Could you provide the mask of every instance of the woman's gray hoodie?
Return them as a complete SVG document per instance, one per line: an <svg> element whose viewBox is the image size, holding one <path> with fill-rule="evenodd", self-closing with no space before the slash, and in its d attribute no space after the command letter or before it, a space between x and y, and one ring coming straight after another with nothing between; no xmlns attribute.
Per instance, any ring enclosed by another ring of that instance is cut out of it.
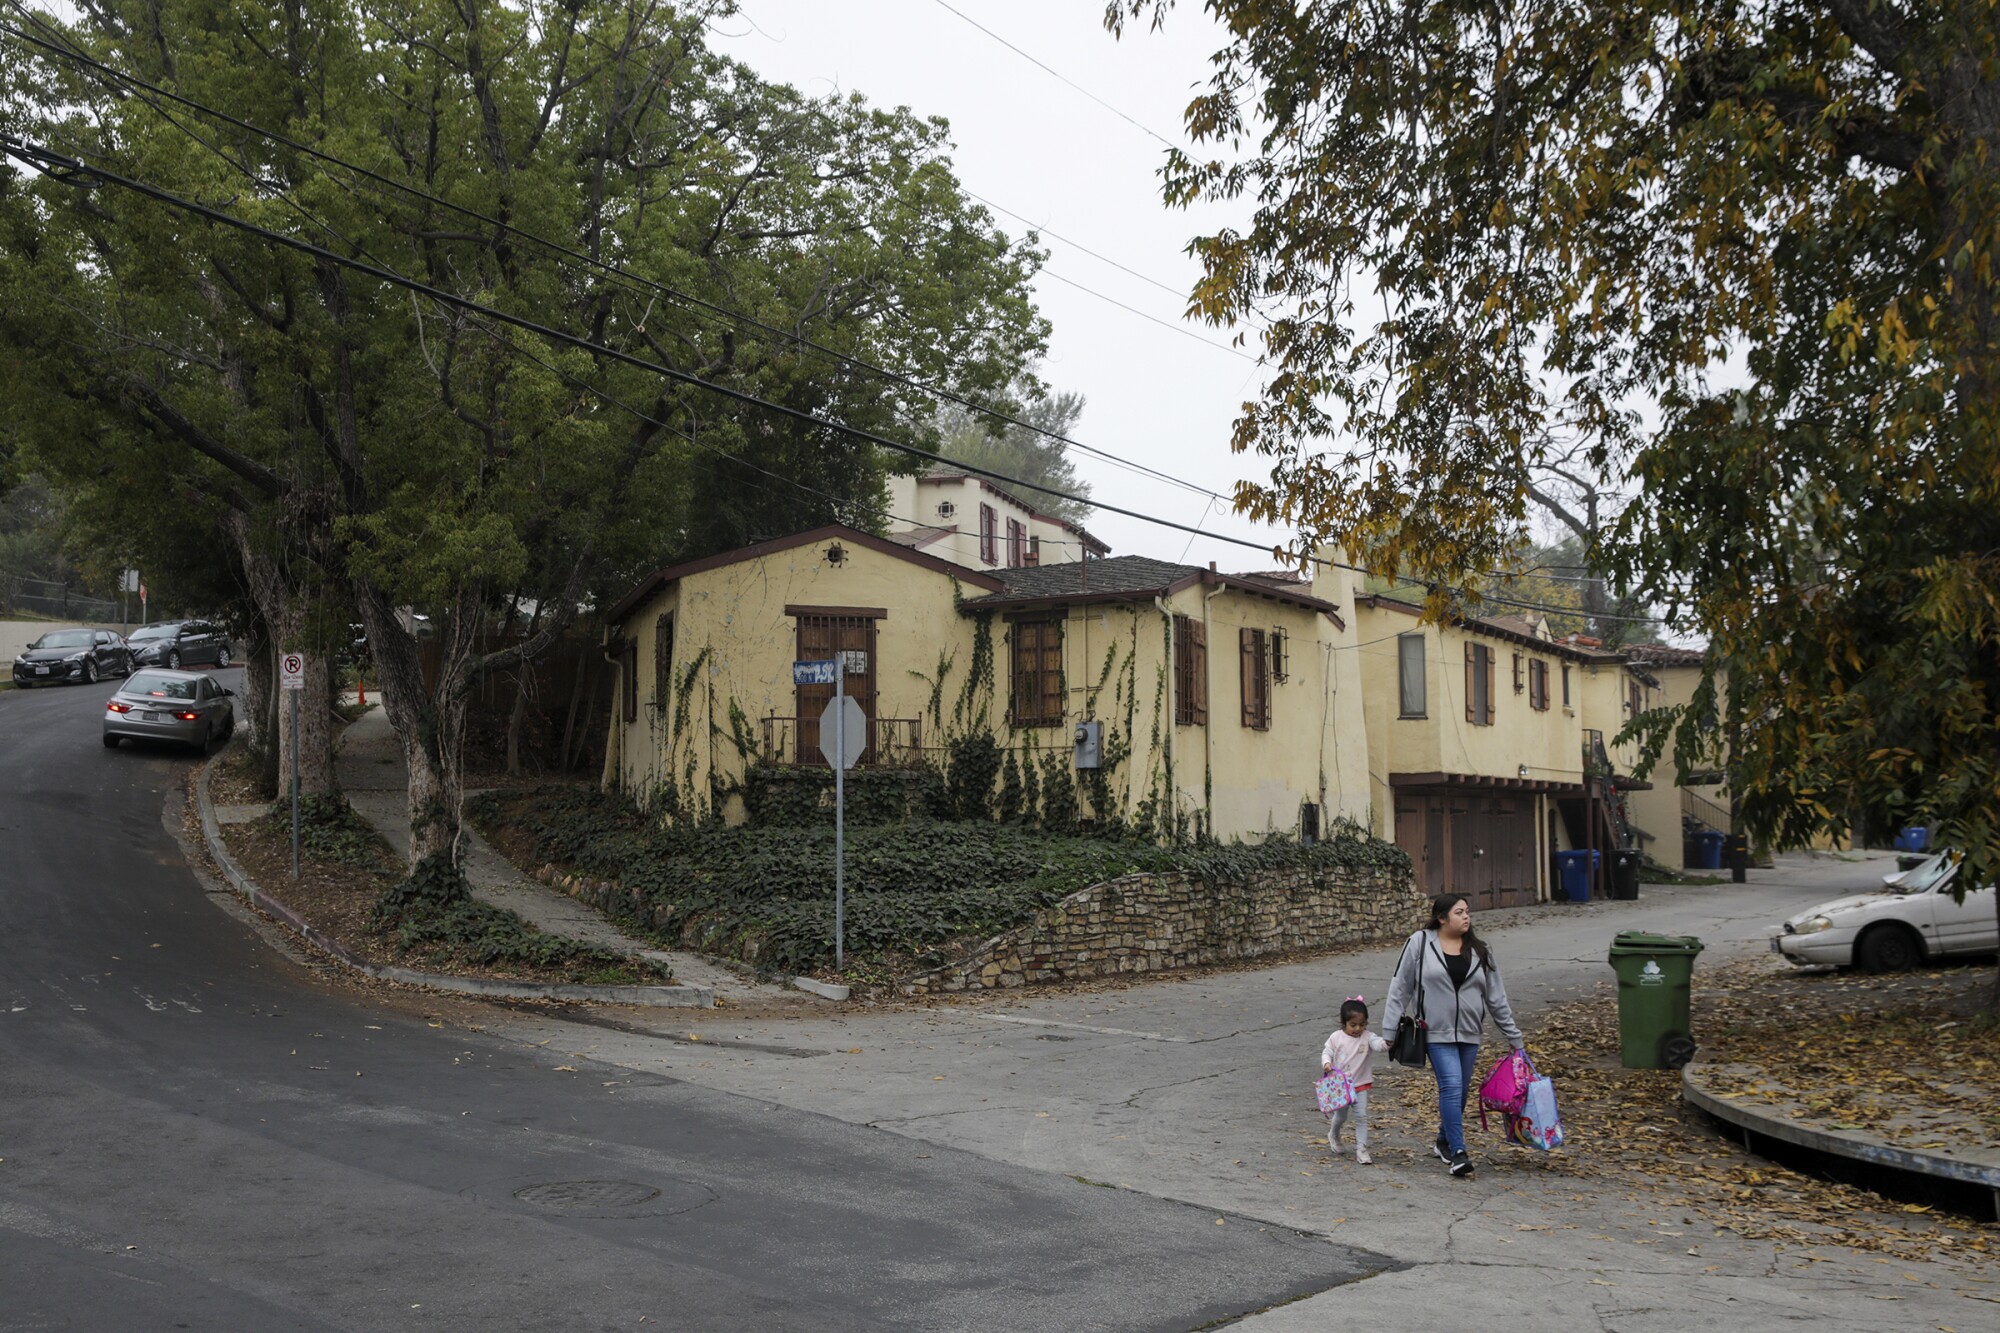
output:
<svg viewBox="0 0 2000 1333"><path fill-rule="evenodd" d="M1406 1011L1424 1018L1431 1042L1479 1043L1488 1013L1516 1050L1525 1047L1524 1039L1513 1017L1498 969L1483 965L1476 951L1471 954L1471 967L1463 986L1454 988L1435 929L1418 930L1409 937L1391 981L1380 1030L1391 1042L1399 1020ZM1415 1000L1421 979L1422 1003Z"/></svg>

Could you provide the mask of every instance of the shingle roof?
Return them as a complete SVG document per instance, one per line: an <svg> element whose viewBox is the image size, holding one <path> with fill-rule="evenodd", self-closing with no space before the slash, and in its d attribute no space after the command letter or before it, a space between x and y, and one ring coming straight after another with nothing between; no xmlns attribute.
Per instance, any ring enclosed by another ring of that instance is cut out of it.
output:
<svg viewBox="0 0 2000 1333"><path fill-rule="evenodd" d="M1161 594L1182 581L1207 572L1199 567L1167 562L1140 556L1124 556L988 571L1006 585L1004 591L966 601L969 606L987 602L1012 602L1024 599L1063 599L1090 596Z"/></svg>
<svg viewBox="0 0 2000 1333"><path fill-rule="evenodd" d="M1700 665L1705 659L1705 651L1662 644L1629 644L1623 649L1630 661L1661 666L1687 666Z"/></svg>

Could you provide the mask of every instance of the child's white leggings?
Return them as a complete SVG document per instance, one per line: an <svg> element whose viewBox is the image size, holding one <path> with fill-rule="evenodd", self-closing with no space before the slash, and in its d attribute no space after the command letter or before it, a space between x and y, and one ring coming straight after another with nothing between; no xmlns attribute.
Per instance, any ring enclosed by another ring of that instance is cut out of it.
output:
<svg viewBox="0 0 2000 1333"><path fill-rule="evenodd" d="M1364 1150L1368 1147L1367 1110L1369 1089L1356 1089L1354 1101L1348 1106L1334 1112L1331 1118L1330 1131L1333 1136L1339 1136L1343 1128L1351 1123L1353 1128L1356 1148Z"/></svg>

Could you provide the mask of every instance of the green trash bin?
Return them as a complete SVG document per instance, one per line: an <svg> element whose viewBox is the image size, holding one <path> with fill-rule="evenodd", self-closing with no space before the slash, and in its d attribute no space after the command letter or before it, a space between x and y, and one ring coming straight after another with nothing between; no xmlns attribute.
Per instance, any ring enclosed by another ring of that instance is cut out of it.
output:
<svg viewBox="0 0 2000 1333"><path fill-rule="evenodd" d="M1690 1022L1690 985L1694 957L1705 948L1698 938L1629 931L1615 935L1608 957L1617 979L1622 1064L1628 1068L1677 1069L1691 1061L1696 1049Z"/></svg>

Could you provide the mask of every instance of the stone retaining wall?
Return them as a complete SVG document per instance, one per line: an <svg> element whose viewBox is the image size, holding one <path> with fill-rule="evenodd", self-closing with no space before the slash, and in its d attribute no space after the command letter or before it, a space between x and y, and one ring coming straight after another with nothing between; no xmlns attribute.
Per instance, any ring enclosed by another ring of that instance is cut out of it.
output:
<svg viewBox="0 0 2000 1333"><path fill-rule="evenodd" d="M904 979L897 987L903 994L918 995L1027 985L1039 982L1159 971L1340 943L1400 938L1423 924L1429 905L1406 873L1375 868L1334 872L1300 869L1260 873L1240 882L1212 886L1193 873L1139 874L1099 883L1071 895L1026 924L986 942L963 960Z"/></svg>

